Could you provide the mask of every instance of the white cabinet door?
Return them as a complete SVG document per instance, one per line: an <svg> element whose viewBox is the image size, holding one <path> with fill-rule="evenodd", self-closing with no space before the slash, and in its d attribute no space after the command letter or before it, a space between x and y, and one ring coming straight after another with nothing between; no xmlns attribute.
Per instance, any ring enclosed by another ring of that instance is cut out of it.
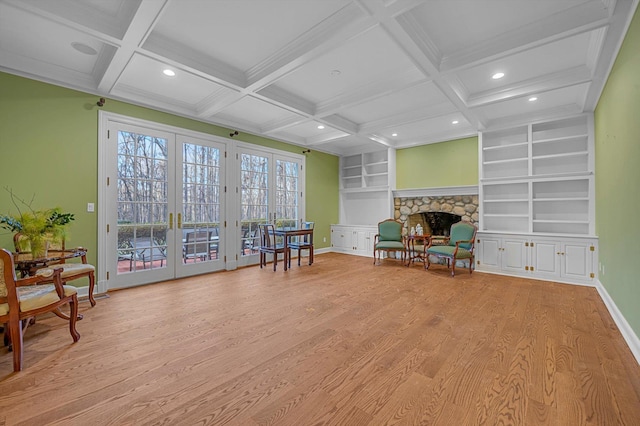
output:
<svg viewBox="0 0 640 426"><path fill-rule="evenodd" d="M494 270L498 271L501 270L501 238L487 237L483 236L478 239L478 254L477 252L480 268L486 270Z"/></svg>
<svg viewBox="0 0 640 426"><path fill-rule="evenodd" d="M511 272L520 273L524 272L527 265L527 252L525 244L527 240L519 238L504 237L501 242L501 266L503 270Z"/></svg>
<svg viewBox="0 0 640 426"><path fill-rule="evenodd" d="M351 250L351 240L352 242L351 230L346 228L337 226L332 226L332 232L331 237L332 247L338 251L346 252Z"/></svg>
<svg viewBox="0 0 640 426"><path fill-rule="evenodd" d="M559 260L560 247L559 243L555 241L536 240L532 240L531 245L532 264L531 268L536 275L548 278L555 278L560 276L560 258Z"/></svg>
<svg viewBox="0 0 640 426"><path fill-rule="evenodd" d="M562 245L562 248L560 257L561 267L561 275L569 279L576 280L591 280L592 264L592 252L589 247L593 246L589 243L573 242L567 242Z"/></svg>

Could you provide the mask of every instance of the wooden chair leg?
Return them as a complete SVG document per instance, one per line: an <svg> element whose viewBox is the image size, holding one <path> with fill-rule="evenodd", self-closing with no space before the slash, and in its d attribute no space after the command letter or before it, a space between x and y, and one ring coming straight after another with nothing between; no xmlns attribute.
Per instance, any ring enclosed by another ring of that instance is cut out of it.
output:
<svg viewBox="0 0 640 426"><path fill-rule="evenodd" d="M95 277L94 273L90 273L89 278L89 300L92 307L94 307L96 304L94 297Z"/></svg>
<svg viewBox="0 0 640 426"><path fill-rule="evenodd" d="M13 352L13 362L14 372L18 372L22 370L23 360L23 333L22 326L19 320L18 323L13 325L9 324L12 348Z"/></svg>
<svg viewBox="0 0 640 426"><path fill-rule="evenodd" d="M454 257L451 261L451 276L453 277L455 276L455 272L456 260ZM449 264L449 259L447 259L448 261Z"/></svg>
<svg viewBox="0 0 640 426"><path fill-rule="evenodd" d="M80 335L76 329L76 323L78 319L78 303L77 296L75 293L69 303L70 307L70 318L69 322L70 332L74 342L76 342L80 339Z"/></svg>

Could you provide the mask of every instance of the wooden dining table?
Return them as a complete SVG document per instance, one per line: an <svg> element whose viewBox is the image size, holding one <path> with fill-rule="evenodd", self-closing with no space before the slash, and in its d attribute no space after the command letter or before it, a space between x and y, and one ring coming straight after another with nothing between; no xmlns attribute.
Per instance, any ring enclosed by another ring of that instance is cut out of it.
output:
<svg viewBox="0 0 640 426"><path fill-rule="evenodd" d="M284 252L284 269L286 272L288 268L289 256L289 246L290 238L296 236L302 237L305 236L309 236L310 250L310 259L314 259L313 258L313 228L276 228L273 233L277 236L283 236ZM310 264L312 264L312 260L311 260Z"/></svg>
<svg viewBox="0 0 640 426"><path fill-rule="evenodd" d="M59 263L63 260L86 256L87 251L81 248L75 248L77 249L55 250L48 250L45 256L34 258L30 252L26 252L14 253L14 262L16 269L21 275L23 277L34 275L37 270L41 268L44 268L50 265Z"/></svg>

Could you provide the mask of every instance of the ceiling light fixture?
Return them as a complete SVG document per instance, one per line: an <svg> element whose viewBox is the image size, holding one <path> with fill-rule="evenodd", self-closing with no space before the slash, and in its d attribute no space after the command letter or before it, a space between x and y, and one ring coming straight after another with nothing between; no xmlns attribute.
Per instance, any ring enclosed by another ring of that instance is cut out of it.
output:
<svg viewBox="0 0 640 426"><path fill-rule="evenodd" d="M505 74L502 72L498 72L496 73L491 77L494 79L499 79L503 78Z"/></svg>
<svg viewBox="0 0 640 426"><path fill-rule="evenodd" d="M452 124L454 124L454 125L459 123L459 121L458 120L454 120L453 119Z"/></svg>
<svg viewBox="0 0 640 426"><path fill-rule="evenodd" d="M392 135L393 137L397 137L399 135L397 133L393 133Z"/></svg>
<svg viewBox="0 0 640 426"><path fill-rule="evenodd" d="M533 102L537 100L538 98L534 96L532 98L531 96L528 100L529 102Z"/></svg>
<svg viewBox="0 0 640 426"><path fill-rule="evenodd" d="M176 75L176 74L173 70L169 69L165 69L164 71L163 69L163 74L165 74L167 76L172 77Z"/></svg>
<svg viewBox="0 0 640 426"><path fill-rule="evenodd" d="M318 125L317 128L321 130L325 128L325 126L323 125Z"/></svg>
<svg viewBox="0 0 640 426"><path fill-rule="evenodd" d="M342 73L340 72L342 71L335 69L330 72L331 77L332 76L338 76Z"/></svg>
<svg viewBox="0 0 640 426"><path fill-rule="evenodd" d="M72 42L71 45L74 49L84 54L88 55L92 55L92 56L97 54L97 50L96 50L92 47L86 44L79 42Z"/></svg>

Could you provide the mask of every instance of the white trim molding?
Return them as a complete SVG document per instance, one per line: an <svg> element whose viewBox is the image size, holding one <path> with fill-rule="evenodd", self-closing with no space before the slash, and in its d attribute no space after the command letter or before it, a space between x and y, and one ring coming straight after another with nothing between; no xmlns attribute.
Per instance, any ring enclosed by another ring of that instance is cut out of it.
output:
<svg viewBox="0 0 640 426"><path fill-rule="evenodd" d="M393 198L412 198L429 196L433 197L438 196L474 195L479 194L478 185L468 185L466 186L454 186L442 187L420 188L411 189L393 190Z"/></svg>
<svg viewBox="0 0 640 426"><path fill-rule="evenodd" d="M598 279L595 286L600 296L625 340L639 365L640 363L640 340L631 327L610 296L605 288Z"/></svg>

